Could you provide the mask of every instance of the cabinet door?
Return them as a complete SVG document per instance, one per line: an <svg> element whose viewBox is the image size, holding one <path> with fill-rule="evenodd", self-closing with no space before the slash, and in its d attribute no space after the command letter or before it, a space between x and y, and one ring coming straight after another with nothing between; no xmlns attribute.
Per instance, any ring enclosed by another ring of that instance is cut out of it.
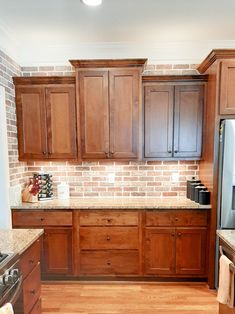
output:
<svg viewBox="0 0 235 314"><path fill-rule="evenodd" d="M145 127L144 125L145 139L145 158L164 157L172 157L173 126L173 111L174 91L174 87L170 86L162 85L158 84L158 85L149 86L145 86L144 93Z"/></svg>
<svg viewBox="0 0 235 314"><path fill-rule="evenodd" d="M134 159L138 158L139 138L139 70L113 70L109 72L110 105L110 154L112 158Z"/></svg>
<svg viewBox="0 0 235 314"><path fill-rule="evenodd" d="M46 103L48 134L48 150L49 158L54 159L72 159L76 158L76 120L75 97L75 91L74 87L70 86L59 86L57 87L50 87L46 88Z"/></svg>
<svg viewBox="0 0 235 314"><path fill-rule="evenodd" d="M109 96L108 87L108 71L103 71L85 71L79 72L78 81L79 79L79 100L80 112L81 132L82 158L86 159L98 159L107 158L109 155L109 111L108 94Z"/></svg>
<svg viewBox="0 0 235 314"><path fill-rule="evenodd" d="M203 92L204 88L203 85L183 85L175 87L175 109L174 132L174 157L201 157L202 132L202 124L203 102Z"/></svg>
<svg viewBox="0 0 235 314"><path fill-rule="evenodd" d="M72 228L55 228L53 229L45 229L44 238L44 246L43 244L44 252L44 266L43 273L50 275L50 274L67 275L72 274Z"/></svg>
<svg viewBox="0 0 235 314"><path fill-rule="evenodd" d="M205 263L206 251L206 228L177 228L176 231L176 273L183 275L205 275L205 269L206 261Z"/></svg>
<svg viewBox="0 0 235 314"><path fill-rule="evenodd" d="M234 88L235 82L235 62L229 61L225 61L227 62L222 62L220 65L220 75L219 98L219 110L220 114L235 114L235 92Z"/></svg>
<svg viewBox="0 0 235 314"><path fill-rule="evenodd" d="M174 274L175 272L175 228L147 228L145 238L145 274Z"/></svg>
<svg viewBox="0 0 235 314"><path fill-rule="evenodd" d="M47 157L47 138L46 117L45 108L44 89L41 87L30 86L26 87L16 87L16 99L17 119L18 131L19 153L19 159L21 160L42 159Z"/></svg>

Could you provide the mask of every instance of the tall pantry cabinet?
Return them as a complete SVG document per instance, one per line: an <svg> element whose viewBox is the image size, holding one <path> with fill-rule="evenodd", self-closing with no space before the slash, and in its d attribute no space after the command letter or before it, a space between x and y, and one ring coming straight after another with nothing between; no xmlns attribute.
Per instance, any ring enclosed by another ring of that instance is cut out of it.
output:
<svg viewBox="0 0 235 314"><path fill-rule="evenodd" d="M81 155L81 159L137 159L140 155L140 128L141 98L140 94L141 74L146 59L125 59L121 60L71 60L72 65L76 68L77 92L77 102L79 109L78 118L80 123Z"/></svg>

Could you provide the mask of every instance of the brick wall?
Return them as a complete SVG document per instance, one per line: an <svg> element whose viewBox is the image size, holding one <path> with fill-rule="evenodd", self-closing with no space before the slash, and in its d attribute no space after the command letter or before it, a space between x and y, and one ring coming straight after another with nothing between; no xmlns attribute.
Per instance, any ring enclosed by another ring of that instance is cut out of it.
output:
<svg viewBox="0 0 235 314"><path fill-rule="evenodd" d="M8 56L0 50L0 84L5 88L6 98L6 104L7 124L8 140L8 144L10 179L10 183L13 187L13 185L23 184L27 177L28 173L27 164L22 162L18 162L18 149L17 136L15 104L15 97L14 86L12 80L12 76L21 76L21 69L19 65L13 60Z"/></svg>
<svg viewBox="0 0 235 314"><path fill-rule="evenodd" d="M56 185L62 181L69 183L70 187L71 196L76 197L171 197L184 197L186 193L186 181L187 179L198 175L199 165L197 161L187 161L153 162L84 162L80 165L67 162L32 162L28 163L28 170L31 175L34 172L52 172L56 194ZM179 75L186 74L197 74L196 65L183 64L179 65L166 64L164 65L147 65L145 69L145 74L149 75L158 74L156 75L173 74ZM22 76L31 76L44 75L48 76L55 75L74 75L74 69L70 66L43 66L39 67L22 67ZM179 182L172 182L172 173L179 173ZM114 183L108 183L108 173L113 173L115 178Z"/></svg>

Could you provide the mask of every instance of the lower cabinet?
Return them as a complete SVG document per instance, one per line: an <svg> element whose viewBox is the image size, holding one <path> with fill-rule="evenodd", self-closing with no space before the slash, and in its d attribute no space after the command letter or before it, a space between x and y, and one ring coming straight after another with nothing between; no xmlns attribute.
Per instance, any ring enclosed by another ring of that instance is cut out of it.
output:
<svg viewBox="0 0 235 314"><path fill-rule="evenodd" d="M50 277L66 277L71 276L73 272L72 247L72 210L18 210L16 209L12 211L13 228L43 228L44 230L41 253L41 270L43 279L46 279Z"/></svg>
<svg viewBox="0 0 235 314"><path fill-rule="evenodd" d="M51 274L72 275L72 228L61 228L47 229L44 230L43 251L44 256L43 261L43 274L47 275Z"/></svg>
<svg viewBox="0 0 235 314"><path fill-rule="evenodd" d="M19 302L16 306L16 313L21 314L42 314L41 307L41 283L40 260L40 255L41 243L40 238L28 248L20 257L20 266L22 274L23 281L22 286L22 297Z"/></svg>

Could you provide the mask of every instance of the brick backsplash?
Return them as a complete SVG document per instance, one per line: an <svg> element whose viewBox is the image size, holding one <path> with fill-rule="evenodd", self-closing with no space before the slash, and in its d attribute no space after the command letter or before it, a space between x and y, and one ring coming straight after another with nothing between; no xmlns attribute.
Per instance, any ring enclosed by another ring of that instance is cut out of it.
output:
<svg viewBox="0 0 235 314"><path fill-rule="evenodd" d="M0 50L0 84L4 86L6 91L7 121L9 149L10 184L13 185L26 183L33 172L49 172L53 175L53 179L55 190L55 196L57 193L57 184L64 181L70 184L70 192L72 197L176 197L184 197L186 193L186 180L194 176L198 176L199 170L199 163L196 161L171 161L119 162L83 162L82 164L66 162L30 162L26 163L18 161L18 152L14 89L12 80L12 76L49 76L56 75L60 76L75 75L74 69L71 65L57 66L33 66L20 68L15 62ZM161 75L174 74L178 75L187 74L198 74L196 70L197 65L189 64L161 64L157 65L146 65L144 75ZM179 175L179 182L172 182L172 174L177 172ZM113 173L115 178L113 183L108 182L108 173Z"/></svg>
<svg viewBox="0 0 235 314"><path fill-rule="evenodd" d="M64 162L32 162L28 163L28 169L31 174L34 172L48 172L52 174L55 191L55 196L57 193L56 188L58 183L63 182L67 182L70 187L70 193L72 197L162 197L185 197L186 193L186 180L194 176L198 176L198 161L154 161L136 162L132 161L128 162L113 162L101 161L99 162L84 162L80 164ZM178 182L172 182L172 173L178 173L179 177ZM108 178L109 173L114 174L114 183L109 183Z"/></svg>
<svg viewBox="0 0 235 314"><path fill-rule="evenodd" d="M15 95L15 91L12 79L13 76L21 76L21 67L13 60L10 57L0 50L0 84L5 88L6 100L7 129L8 135L8 145L9 161L10 181L10 185L23 184L28 177L28 173L27 164L22 162L18 162L18 146L17 135L16 118Z"/></svg>

